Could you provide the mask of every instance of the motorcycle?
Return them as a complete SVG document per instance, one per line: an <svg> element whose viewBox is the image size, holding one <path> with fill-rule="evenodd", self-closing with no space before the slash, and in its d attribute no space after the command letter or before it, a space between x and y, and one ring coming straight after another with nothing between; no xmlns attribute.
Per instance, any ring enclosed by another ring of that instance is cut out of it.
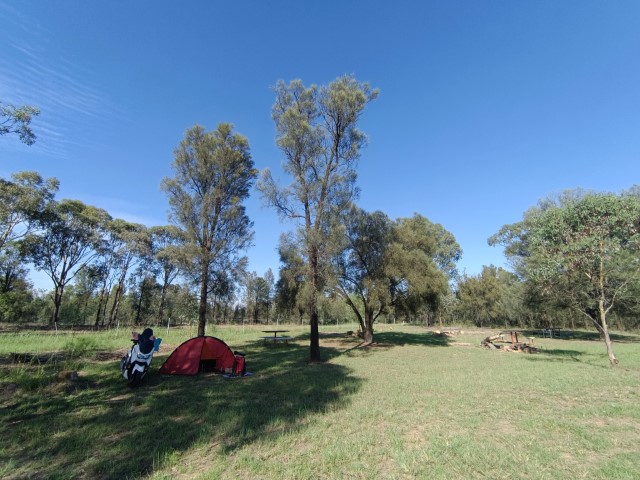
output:
<svg viewBox="0 0 640 480"><path fill-rule="evenodd" d="M152 329L147 328L140 335L136 332L132 332L132 340L133 344L127 354L121 359L120 368L122 374L130 386L134 387L140 385L142 381L149 369L153 356L155 343L155 339Z"/></svg>

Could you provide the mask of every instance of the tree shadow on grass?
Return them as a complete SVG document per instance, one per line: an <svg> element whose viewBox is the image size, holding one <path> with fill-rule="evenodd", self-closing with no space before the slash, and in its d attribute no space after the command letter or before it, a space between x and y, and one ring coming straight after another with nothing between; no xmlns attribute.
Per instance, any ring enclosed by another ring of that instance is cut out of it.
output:
<svg viewBox="0 0 640 480"><path fill-rule="evenodd" d="M580 357L582 357L585 353L577 350L561 349L545 349L542 353L545 357L549 357L556 361L572 361L579 362L581 361Z"/></svg>
<svg viewBox="0 0 640 480"><path fill-rule="evenodd" d="M588 341L602 341L599 334L596 330L591 331L587 330L574 330L566 329L559 332L552 337L546 336L546 338L551 338L554 340L562 340L569 341L573 340ZM629 333L610 333L611 340L617 343L636 343L640 342L640 336ZM541 335L541 330L526 330L521 332L527 336L541 337L545 339L545 335Z"/></svg>
<svg viewBox="0 0 640 480"><path fill-rule="evenodd" d="M597 331L581 331L583 330L573 331L569 330L564 334L553 339L562 340L571 340L594 341L601 342L603 341ZM640 338L636 335L630 334L610 333L610 337L613 342L620 343L635 343L640 342Z"/></svg>
<svg viewBox="0 0 640 480"><path fill-rule="evenodd" d="M571 363L576 362L595 367L606 369L611 368L606 365L601 363L602 356L589 354L582 351L566 349L545 349L538 355L530 355L526 356L526 360L533 362L551 362L562 363L569 362Z"/></svg>
<svg viewBox="0 0 640 480"><path fill-rule="evenodd" d="M353 335L345 333L320 333L321 358L325 361L341 355L348 355L356 352L369 354L381 349L387 349L409 345L434 347L449 346L453 338L427 331L423 333L389 332L375 332L374 337L374 343L366 346L361 339ZM303 347L308 350L309 334L304 333L292 339L307 347ZM271 341L266 343L273 348L286 348L286 345L271 345ZM260 341L256 341L253 345L261 345Z"/></svg>
<svg viewBox="0 0 640 480"><path fill-rule="evenodd" d="M452 340L450 337L432 332L416 333L394 332L381 332L374 335L375 342L381 345L394 346L416 345L419 346L440 347L449 346Z"/></svg>
<svg viewBox="0 0 640 480"><path fill-rule="evenodd" d="M259 440L274 438L303 427L311 416L346 406L362 384L346 367L329 363L307 364L308 348L292 344L285 348L253 347L247 351L247 365L253 376L227 380L220 375L206 374L192 377L164 376L156 372L166 357L156 359L143 385L137 389L130 389L119 375L117 361L88 366L88 387L71 394L59 393L26 395L1 416L0 463L11 460L15 478L139 478L162 468L164 459L198 448L208 455L223 455Z"/></svg>

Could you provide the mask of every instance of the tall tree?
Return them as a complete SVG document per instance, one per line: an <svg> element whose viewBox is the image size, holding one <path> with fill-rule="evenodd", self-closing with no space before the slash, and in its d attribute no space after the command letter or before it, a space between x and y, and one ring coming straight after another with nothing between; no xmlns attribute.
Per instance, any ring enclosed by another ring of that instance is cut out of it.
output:
<svg viewBox="0 0 640 480"><path fill-rule="evenodd" d="M300 227L298 234L304 246L304 254L307 267L306 280L308 287L307 309L310 316L310 361L321 361L318 324L318 297L325 285L324 271L334 254L338 244L334 239L339 231L340 220L357 194L356 181L356 163L366 142L365 136L357 127L359 119L367 103L377 97L378 92L365 83L360 83L350 76L343 76L323 87L305 87L299 79L286 84L280 80L275 87L276 98L272 113L277 132L277 144L284 156L284 169L292 178L292 183L285 187L278 187L269 170L264 170L259 186L266 204L275 208L281 216L297 222Z"/></svg>
<svg viewBox="0 0 640 480"><path fill-rule="evenodd" d="M17 321L27 321L33 298L33 286L28 280L28 270L19 254L18 250L13 246L0 253L0 321L10 322Z"/></svg>
<svg viewBox="0 0 640 480"><path fill-rule="evenodd" d="M449 292L448 282L452 279L452 272L455 272L455 262L461 257L461 250L454 237L439 224L434 224L420 214L414 214L414 217L397 219L394 225L394 241L390 249L389 272L395 313L410 317L414 317L426 309L436 314L442 300Z"/></svg>
<svg viewBox="0 0 640 480"><path fill-rule="evenodd" d="M258 276L256 272L247 272L244 277L245 299L248 314L254 324L260 322L260 315L263 310L265 312L267 323L269 316L269 309L271 301L271 292L272 284L270 284L266 274L264 277Z"/></svg>
<svg viewBox="0 0 640 480"><path fill-rule="evenodd" d="M51 279L54 285L54 308L51 323L57 325L59 321L59 313L65 287L81 269L85 267L96 256L101 246L102 232L111 218L106 211L83 203L76 200L63 200L59 202L52 202L47 210L39 220L40 230L39 234L28 234L23 241L23 247L29 259L37 269L45 272Z"/></svg>
<svg viewBox="0 0 640 480"><path fill-rule="evenodd" d="M346 239L345 248L337 258L337 291L353 311L360 324L360 333L365 343L370 345L373 341L373 323L392 303L389 266L390 248L393 241L393 222L382 212L368 213L358 208L354 207L346 223Z"/></svg>
<svg viewBox="0 0 640 480"><path fill-rule="evenodd" d="M185 249L193 260L191 264L200 285L198 336L205 336L207 312L207 297L210 289L209 282L211 274L218 266L238 258L239 251L248 247L252 238L251 223L241 202L249 196L249 191L257 175L249 150L247 138L233 132L231 124L221 123L216 130L209 132L197 125L187 131L184 139L176 150L173 165L176 177L163 179L162 188L168 195L171 220L182 229L186 240Z"/></svg>
<svg viewBox="0 0 640 480"><path fill-rule="evenodd" d="M285 315L288 319L295 314L300 321L305 309L304 302L301 302L305 285L304 275L305 271L304 260L291 234L281 234L278 249L280 260L279 278L275 286L275 302L277 313Z"/></svg>
<svg viewBox="0 0 640 480"><path fill-rule="evenodd" d="M13 134L17 134L21 141L29 146L35 143L36 136L33 132L30 126L32 119L40 114L40 110L35 107L27 105L21 107L17 107L11 104L0 102L0 135Z"/></svg>
<svg viewBox="0 0 640 480"><path fill-rule="evenodd" d="M264 277L265 283L265 295L266 319L268 325L270 318L270 316L273 302L275 279L272 271L270 267L265 273Z"/></svg>
<svg viewBox="0 0 640 480"><path fill-rule="evenodd" d="M611 367L617 365L618 361L614 354L609 332L608 315L633 284L637 284L640 278L640 201L633 195L600 194L580 192L569 192L556 200L550 199L526 212L523 221L505 226L495 235L489 239L490 244L504 244L506 254L520 257L520 268L527 280L541 287L547 295L560 295L577 310L589 318L599 331L606 346Z"/></svg>
<svg viewBox="0 0 640 480"><path fill-rule="evenodd" d="M116 324L121 301L125 294L127 277L131 270L137 265L143 264L147 265L151 256L151 238L149 230L143 225L131 223L120 219L116 219L108 223L109 238L107 247L111 254L111 267L114 271L116 278L115 290L113 294L113 300L109 316L108 325Z"/></svg>
<svg viewBox="0 0 640 480"><path fill-rule="evenodd" d="M460 248L452 234L438 224L434 224L418 213L411 218L402 218L393 222L382 212L369 213L354 207L346 222L346 244L337 262L338 292L351 308L359 321L362 336L365 344L373 343L373 325L378 317L393 306L395 312L411 316L428 307L435 311L448 291L447 281L456 269L456 263L461 253Z"/></svg>
<svg viewBox="0 0 640 480"><path fill-rule="evenodd" d="M483 267L481 273L475 276L464 275L457 284L458 310L463 317L474 322L477 327L484 327L496 324L500 321L507 322L508 313L506 309L506 289L507 283L512 274L498 267L492 265Z"/></svg>
<svg viewBox="0 0 640 480"><path fill-rule="evenodd" d="M185 263L182 254L180 247L183 244L184 240L181 230L171 224L166 226L159 226L150 228L153 255L158 268L161 279L161 290L160 301L158 309L158 322L164 324L164 312L167 293L167 289L180 274L181 270L181 265Z"/></svg>
<svg viewBox="0 0 640 480"><path fill-rule="evenodd" d="M237 286L241 279L246 277L246 270L248 262L247 257L243 257L228 263L227 267L220 265L211 272L209 284L209 295L212 296L212 303L214 307L213 318L218 323L225 323L230 305L234 303Z"/></svg>

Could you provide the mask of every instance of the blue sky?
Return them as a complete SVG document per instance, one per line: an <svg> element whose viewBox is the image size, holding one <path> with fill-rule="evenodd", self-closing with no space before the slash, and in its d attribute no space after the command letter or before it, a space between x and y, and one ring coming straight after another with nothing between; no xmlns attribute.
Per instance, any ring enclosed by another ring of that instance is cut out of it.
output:
<svg viewBox="0 0 640 480"><path fill-rule="evenodd" d="M0 137L0 176L32 169L61 180L60 198L74 198L105 209L113 216L150 225L167 224L167 200L159 188L162 177L171 176L173 153L186 129L198 123L212 130L219 122L230 122L248 139L257 169L268 168L285 183L270 113L275 81L301 78L305 84L325 84L347 73L380 89L380 96L366 108L360 125L370 139L359 164L360 206L368 211L381 210L394 219L420 213L452 232L464 249L460 270L476 275L485 264L505 265L501 249L487 246L487 238L505 224L520 220L524 211L545 196L573 187L618 192L640 182L640 3L636 1L454 1L226 1L12 1L0 0L0 101L39 106L43 113L32 125L39 139L31 148L10 137ZM275 212L263 207L255 190L246 206L255 226L255 245L248 253L251 269L262 275L269 268L278 273L277 243L280 232L293 229L291 224L279 222Z"/></svg>

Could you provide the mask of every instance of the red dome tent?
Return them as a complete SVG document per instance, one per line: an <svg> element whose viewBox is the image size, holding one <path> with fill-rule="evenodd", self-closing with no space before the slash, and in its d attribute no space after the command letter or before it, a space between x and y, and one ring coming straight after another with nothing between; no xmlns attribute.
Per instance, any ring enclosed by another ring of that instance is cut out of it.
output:
<svg viewBox="0 0 640 480"><path fill-rule="evenodd" d="M176 348L163 364L159 371L161 374L180 375L195 375L200 372L230 372L234 365L235 356L229 346L223 341L217 338L209 336L191 338Z"/></svg>

